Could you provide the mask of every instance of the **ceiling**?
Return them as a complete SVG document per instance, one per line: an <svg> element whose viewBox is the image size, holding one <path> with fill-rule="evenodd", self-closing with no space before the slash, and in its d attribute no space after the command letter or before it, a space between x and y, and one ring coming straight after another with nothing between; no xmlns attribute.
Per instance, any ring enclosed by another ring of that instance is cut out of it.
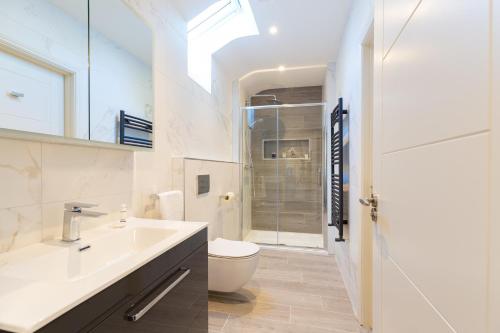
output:
<svg viewBox="0 0 500 333"><path fill-rule="evenodd" d="M226 71L228 75L235 79L257 70L276 68L280 66L290 67L320 65L325 65L336 58L344 29L350 9L352 0L249 0L260 32L259 36L246 37L235 40L217 52L214 56L216 60ZM217 0L172 0L186 21L192 18ZM270 35L268 31L271 25L277 25L279 32L275 35Z"/></svg>
<svg viewBox="0 0 500 333"><path fill-rule="evenodd" d="M254 71L240 79L240 91L246 96L250 96L255 95L265 90L272 89L311 86L322 86L325 78L327 67L323 65L318 66L309 66L292 68L285 71L280 71L275 69L267 70L260 70Z"/></svg>

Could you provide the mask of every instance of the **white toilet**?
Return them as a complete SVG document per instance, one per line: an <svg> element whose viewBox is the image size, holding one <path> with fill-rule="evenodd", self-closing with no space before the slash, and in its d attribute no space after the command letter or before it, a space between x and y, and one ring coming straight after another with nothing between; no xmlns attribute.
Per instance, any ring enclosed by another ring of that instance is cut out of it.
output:
<svg viewBox="0 0 500 333"><path fill-rule="evenodd" d="M259 258L260 249L258 245L248 242L227 240L222 238L218 238L208 242L208 289L213 291L222 292L234 292L238 290L250 280L256 270ZM183 193L180 191L171 191L159 194L161 218L167 220L184 220L183 211Z"/></svg>
<svg viewBox="0 0 500 333"><path fill-rule="evenodd" d="M208 246L208 260L209 282L209 290L221 292L234 292L238 290L250 280L254 273L257 267L259 256L259 246L252 243L240 241L234 241L218 238L213 241L209 241Z"/></svg>

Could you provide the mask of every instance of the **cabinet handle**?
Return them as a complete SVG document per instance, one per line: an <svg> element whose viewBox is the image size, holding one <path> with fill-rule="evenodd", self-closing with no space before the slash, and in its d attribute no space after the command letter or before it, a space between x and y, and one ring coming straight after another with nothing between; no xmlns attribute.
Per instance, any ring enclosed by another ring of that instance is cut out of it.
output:
<svg viewBox="0 0 500 333"><path fill-rule="evenodd" d="M132 321L138 321L142 317L164 297L176 286L189 275L191 271L189 268L181 267L178 271L169 277L155 289L147 295L127 312L125 316L127 320ZM175 280L170 283L170 281L175 278ZM142 304L147 302L147 304L143 306ZM158 290L162 290L162 291L158 293Z"/></svg>

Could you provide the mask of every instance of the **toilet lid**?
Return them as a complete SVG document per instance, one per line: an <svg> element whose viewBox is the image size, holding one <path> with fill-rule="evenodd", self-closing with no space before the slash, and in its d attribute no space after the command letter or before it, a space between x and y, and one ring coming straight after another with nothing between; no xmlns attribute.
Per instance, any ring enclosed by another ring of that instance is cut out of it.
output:
<svg viewBox="0 0 500 333"><path fill-rule="evenodd" d="M252 256L259 252L260 249L259 246L253 243L241 241L234 241L218 238L208 243L208 252L209 256L213 256L231 258L236 258L247 257Z"/></svg>

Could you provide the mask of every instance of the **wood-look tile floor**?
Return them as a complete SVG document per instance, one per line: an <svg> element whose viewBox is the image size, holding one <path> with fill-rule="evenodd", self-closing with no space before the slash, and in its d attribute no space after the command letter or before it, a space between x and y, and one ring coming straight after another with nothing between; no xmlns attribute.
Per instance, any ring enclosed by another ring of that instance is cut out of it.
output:
<svg viewBox="0 0 500 333"><path fill-rule="evenodd" d="M354 315L334 257L320 254L285 250L262 249L258 268L251 281L244 286L240 291L228 294L209 292L209 333L349 333L360 332L359 325Z"/></svg>

